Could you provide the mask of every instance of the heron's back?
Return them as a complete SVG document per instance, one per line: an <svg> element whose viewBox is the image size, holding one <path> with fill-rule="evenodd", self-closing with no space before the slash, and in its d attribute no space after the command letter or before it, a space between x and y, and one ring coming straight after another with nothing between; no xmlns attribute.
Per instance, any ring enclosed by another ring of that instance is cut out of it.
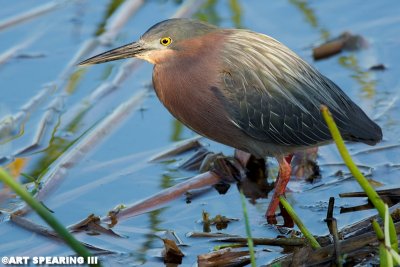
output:
<svg viewBox="0 0 400 267"><path fill-rule="evenodd" d="M243 30L228 31L228 41L222 54L221 84L215 94L225 107L232 121L243 131L254 139L274 146L290 148L314 146L326 143L332 140L329 130L320 112L321 105L326 105L332 113L342 135L346 140L361 142L372 145L382 140L382 129L368 117L337 85L317 71L288 48L274 39L265 35Z"/></svg>

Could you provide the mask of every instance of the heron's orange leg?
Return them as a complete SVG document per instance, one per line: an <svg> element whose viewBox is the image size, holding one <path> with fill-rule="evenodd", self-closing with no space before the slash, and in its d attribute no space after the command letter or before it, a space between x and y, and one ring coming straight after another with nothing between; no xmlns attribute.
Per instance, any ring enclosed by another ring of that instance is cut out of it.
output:
<svg viewBox="0 0 400 267"><path fill-rule="evenodd" d="M275 184L275 188L274 193L265 215L269 224L276 224L277 222L275 213L279 205L279 196L283 195L285 192L286 187L290 179L291 175L291 165L290 165L293 155L294 154L290 154L289 156L283 157L278 158L279 168L279 172L277 180Z"/></svg>

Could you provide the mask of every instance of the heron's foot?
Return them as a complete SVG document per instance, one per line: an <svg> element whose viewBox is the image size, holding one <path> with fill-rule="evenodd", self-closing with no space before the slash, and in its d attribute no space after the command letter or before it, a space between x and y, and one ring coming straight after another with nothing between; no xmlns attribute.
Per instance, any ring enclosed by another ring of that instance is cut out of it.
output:
<svg viewBox="0 0 400 267"><path fill-rule="evenodd" d="M200 172L211 171L215 173L224 181L229 183L234 182L240 181L244 177L245 173L244 169L238 161L234 158L225 156L221 153L215 154L210 152L204 159L200 167Z"/></svg>
<svg viewBox="0 0 400 267"><path fill-rule="evenodd" d="M267 167L266 163L265 158L258 158L249 153L236 149L235 150L234 157L242 166L242 167L246 169L246 175L248 179L260 185L263 185L265 180L267 177Z"/></svg>
<svg viewBox="0 0 400 267"><path fill-rule="evenodd" d="M245 168L245 177L237 184L239 188L250 202L251 203L255 204L257 199L262 198L268 198L269 191L273 191L274 183L269 184L267 180L267 167L266 162L264 158L258 158L246 152L241 151L236 149L234 158Z"/></svg>
<svg viewBox="0 0 400 267"><path fill-rule="evenodd" d="M277 223L277 221L276 216L274 211L273 213L266 216L268 224L272 224L276 225Z"/></svg>
<svg viewBox="0 0 400 267"><path fill-rule="evenodd" d="M270 203L266 212L265 216L269 224L277 224L276 213L277 208L278 210L279 202L280 204L279 197L281 195L277 195L276 192L277 188L275 188L275 191Z"/></svg>
<svg viewBox="0 0 400 267"><path fill-rule="evenodd" d="M290 162L292 158L292 155L288 155L290 156L278 158L279 168L279 174L277 180L275 184L275 190L273 196L266 212L265 216L269 224L276 224L277 222L276 218L276 214L275 214L280 202L279 199L280 196L284 195L286 188L291 176L291 167Z"/></svg>
<svg viewBox="0 0 400 267"><path fill-rule="evenodd" d="M226 156L221 153L215 153L210 151L203 147L201 147L197 152L181 164L180 168L191 171L197 171L201 173L211 171L218 175L221 179L230 182L234 182L240 179L240 176L245 173L244 167L242 167L240 162L238 162L235 158Z"/></svg>
<svg viewBox="0 0 400 267"><path fill-rule="evenodd" d="M220 153L219 154L209 153L204 159L200 168L200 172L208 171L208 170L216 172L218 175L223 176L234 177L237 182L246 182L247 179L253 182L257 185L264 186L267 176L266 163L264 158L257 158L250 154L246 152L235 150L235 154L234 157L229 157L224 155Z"/></svg>

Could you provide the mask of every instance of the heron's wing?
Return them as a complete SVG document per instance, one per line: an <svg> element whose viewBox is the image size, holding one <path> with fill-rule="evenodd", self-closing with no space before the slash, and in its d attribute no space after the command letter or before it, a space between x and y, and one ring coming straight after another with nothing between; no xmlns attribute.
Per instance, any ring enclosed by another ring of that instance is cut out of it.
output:
<svg viewBox="0 0 400 267"><path fill-rule="evenodd" d="M224 86L223 93L216 96L225 103L225 107L232 121L247 134L259 140L280 145L306 146L318 144L331 139L329 131L323 122L318 108L306 97L292 95L301 105L289 100L280 94L273 91L269 92L264 87L260 87L252 83L251 79L246 79L247 84L243 84L243 76L236 73L231 73L224 72L223 77Z"/></svg>
<svg viewBox="0 0 400 267"><path fill-rule="evenodd" d="M368 118L362 110L355 104L331 81L322 75L301 59L289 49L270 37L247 31L237 31L228 36L227 49L222 54L223 67L221 73L221 88L214 88L217 97L223 102L232 122L249 135L259 140L280 145L303 146L316 145L331 140L331 136L320 112L321 104L327 105L334 117L342 134L346 139L372 143L377 142L381 135L380 128ZM371 127L376 130L371 131Z"/></svg>

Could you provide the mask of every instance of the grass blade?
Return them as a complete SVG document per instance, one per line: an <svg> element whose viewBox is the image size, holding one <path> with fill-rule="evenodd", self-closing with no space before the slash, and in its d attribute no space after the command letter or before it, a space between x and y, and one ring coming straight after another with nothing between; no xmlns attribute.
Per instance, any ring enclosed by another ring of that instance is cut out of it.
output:
<svg viewBox="0 0 400 267"><path fill-rule="evenodd" d="M385 237L383 232L378 222L374 219L371 221L372 225L372 226L376 234L379 241L380 241L379 248L380 262L380 266L384 267L385 266L389 266L390 264L390 260L389 258L391 257L388 250L386 248L384 243Z"/></svg>
<svg viewBox="0 0 400 267"><path fill-rule="evenodd" d="M393 267L393 260L395 261L396 265L399 265L400 263L400 258L399 254L395 251L393 249L390 245L390 237L389 228L390 222L389 218L391 218L390 215L389 209L387 204L385 204L385 210L384 229L384 244L386 249L387 257L389 260L388 265L390 265L390 263ZM385 265L380 264L383 266Z"/></svg>
<svg viewBox="0 0 400 267"><path fill-rule="evenodd" d="M367 195L369 199L376 209L377 209L380 216L383 220L385 217L385 204L368 181L363 175L354 162L351 157L345 145L338 128L337 127L331 114L326 106L322 105L321 110L323 116L334 140L341 156L350 171ZM391 246L397 253L398 247L397 236L393 221L390 215L389 218L389 224L390 240Z"/></svg>
<svg viewBox="0 0 400 267"><path fill-rule="evenodd" d="M280 196L279 199L281 203L291 217L305 237L309 240L311 247L315 249L321 247L317 240L314 237L311 233L302 222L291 206L283 196Z"/></svg>
<svg viewBox="0 0 400 267"><path fill-rule="evenodd" d="M247 238L247 242L250 254L251 264L252 267L256 267L257 266L255 258L254 245L251 233L250 225L248 217L247 209L246 204L246 200L242 190L240 190L240 193L243 211L243 216L245 221L245 225Z"/></svg>
<svg viewBox="0 0 400 267"><path fill-rule="evenodd" d="M78 241L73 237L63 225L59 223L53 215L41 204L36 200L18 183L2 168L0 168L0 180L6 184L18 194L45 222L54 229L61 238L66 242L68 246L72 249L79 255L86 259L91 256L90 252ZM99 264L94 266L100 266Z"/></svg>

